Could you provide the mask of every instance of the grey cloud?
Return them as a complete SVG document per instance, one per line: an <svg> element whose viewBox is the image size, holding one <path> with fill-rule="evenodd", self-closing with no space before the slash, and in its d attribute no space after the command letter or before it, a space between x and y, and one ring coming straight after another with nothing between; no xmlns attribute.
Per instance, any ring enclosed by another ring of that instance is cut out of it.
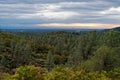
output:
<svg viewBox="0 0 120 80"><path fill-rule="evenodd" d="M12 23L15 24L19 23L20 24L29 24L46 23L59 23L66 22L64 23L77 22L88 22L113 23L120 23L120 18L118 18L120 15L116 13L114 14L101 14L101 12L109 10L112 7L116 8L119 7L118 3L120 3L120 0L0 0L0 24Z"/></svg>
<svg viewBox="0 0 120 80"><path fill-rule="evenodd" d="M10 3L16 3L14 4L19 3L23 3L30 4L43 3L53 3L66 2L84 2L82 1L87 2L96 1L94 0L0 0L0 3L4 4L8 3L12 4Z"/></svg>

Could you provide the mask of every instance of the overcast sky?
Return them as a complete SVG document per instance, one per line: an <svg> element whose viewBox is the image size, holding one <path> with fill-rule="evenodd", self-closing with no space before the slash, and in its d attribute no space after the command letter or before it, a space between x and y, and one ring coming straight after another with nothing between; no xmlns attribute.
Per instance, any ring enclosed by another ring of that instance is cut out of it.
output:
<svg viewBox="0 0 120 80"><path fill-rule="evenodd" d="M99 29L104 28L111 28L115 27L120 26L120 0L0 0L0 28L8 28L12 29L13 28L22 28L20 29L29 28L95 28Z"/></svg>

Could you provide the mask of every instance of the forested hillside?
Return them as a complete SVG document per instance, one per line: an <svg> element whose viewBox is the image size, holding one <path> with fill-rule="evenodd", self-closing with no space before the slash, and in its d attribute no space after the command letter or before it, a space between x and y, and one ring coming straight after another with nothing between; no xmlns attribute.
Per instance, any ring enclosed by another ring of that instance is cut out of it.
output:
<svg viewBox="0 0 120 80"><path fill-rule="evenodd" d="M120 31L110 30L109 31L103 32L92 31L88 32L66 32L62 31L54 32L43 33L35 32L37 33L28 32L10 33L1 31L0 34L0 80L120 80Z"/></svg>

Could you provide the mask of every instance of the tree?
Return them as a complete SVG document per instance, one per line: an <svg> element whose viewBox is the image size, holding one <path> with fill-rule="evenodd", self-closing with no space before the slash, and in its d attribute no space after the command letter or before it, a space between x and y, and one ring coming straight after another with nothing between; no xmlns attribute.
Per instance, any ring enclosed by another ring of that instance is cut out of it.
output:
<svg viewBox="0 0 120 80"><path fill-rule="evenodd" d="M83 60L86 60L90 58L88 57L90 57L94 54L92 53L96 50L97 42L98 44L97 39L97 35L96 31L91 31L91 32L84 34L80 35L79 40L77 45L79 46L77 48L80 52Z"/></svg>
<svg viewBox="0 0 120 80"><path fill-rule="evenodd" d="M109 47L105 46L101 46L94 54L94 56L92 57L84 63L85 66L83 67L87 70L92 71L98 71L107 70L111 70L115 68L116 66L117 68L117 61L118 63L117 59L117 55L115 50L114 49L114 48Z"/></svg>
<svg viewBox="0 0 120 80"><path fill-rule="evenodd" d="M105 33L102 39L103 39L103 43L108 46L113 47L120 47L120 32L112 30L110 30L110 31Z"/></svg>
<svg viewBox="0 0 120 80"><path fill-rule="evenodd" d="M49 72L54 66L53 56L51 51L49 51L47 57L47 62L46 60L47 65L46 66Z"/></svg>
<svg viewBox="0 0 120 80"><path fill-rule="evenodd" d="M71 67L72 66L76 67L81 63L83 59L81 54L79 50L77 50L72 53L74 54L70 54L68 58L68 63L67 64Z"/></svg>
<svg viewBox="0 0 120 80"><path fill-rule="evenodd" d="M27 41L23 39L17 40L19 39L13 39L11 42L10 46L11 48L11 54L10 52L11 56L11 57L13 60L11 64L11 66L15 68L21 65L25 65L31 63L28 61L30 61L32 53L31 48L31 46L26 42Z"/></svg>

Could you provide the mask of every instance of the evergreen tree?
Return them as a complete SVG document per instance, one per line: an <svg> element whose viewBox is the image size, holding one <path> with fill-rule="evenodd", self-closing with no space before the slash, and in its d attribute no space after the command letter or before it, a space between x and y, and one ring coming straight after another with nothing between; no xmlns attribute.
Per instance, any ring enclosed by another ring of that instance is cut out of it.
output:
<svg viewBox="0 0 120 80"><path fill-rule="evenodd" d="M46 66L49 72L54 66L53 56L51 51L49 51L47 57L47 62L46 60L47 65Z"/></svg>

